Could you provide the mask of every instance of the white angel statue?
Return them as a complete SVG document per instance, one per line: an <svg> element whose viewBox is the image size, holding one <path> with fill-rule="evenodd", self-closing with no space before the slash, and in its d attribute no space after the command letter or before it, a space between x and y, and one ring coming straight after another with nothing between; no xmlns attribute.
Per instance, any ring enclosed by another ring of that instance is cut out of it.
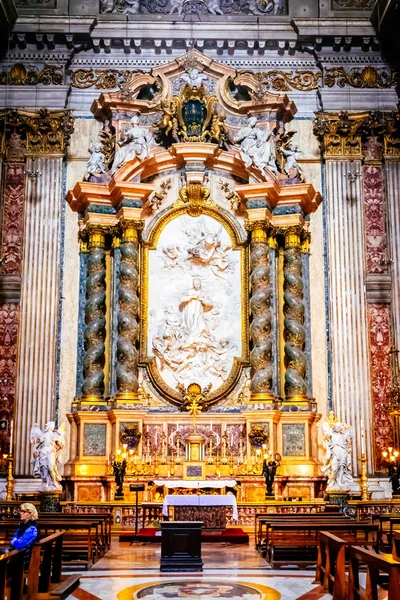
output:
<svg viewBox="0 0 400 600"><path fill-rule="evenodd" d="M324 445L326 452L325 462L321 470L328 476L327 491L344 491L348 490L353 482L351 467L351 452L353 435L353 431L352 427L346 424L335 421L332 414L329 419L322 422L321 427L324 437Z"/></svg>
<svg viewBox="0 0 400 600"><path fill-rule="evenodd" d="M32 457L31 462L33 465L33 473L34 477L41 478L43 482L38 491L61 491L62 487L59 482L61 481L61 476L59 472L59 468L61 464L60 457L65 444L65 422L56 430L54 421L46 423L43 433L38 424L34 424L31 429L30 440L32 447Z"/></svg>

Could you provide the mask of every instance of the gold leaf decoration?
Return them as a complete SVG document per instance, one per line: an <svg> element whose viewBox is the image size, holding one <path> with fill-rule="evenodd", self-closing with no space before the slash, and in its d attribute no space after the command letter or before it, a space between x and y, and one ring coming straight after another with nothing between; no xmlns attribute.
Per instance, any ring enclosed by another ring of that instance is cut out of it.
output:
<svg viewBox="0 0 400 600"><path fill-rule="evenodd" d="M133 70L135 71L112 69L105 70L99 69L80 69L68 73L70 77L70 83L71 87L82 89L93 87L97 89L109 89L122 88L129 84L137 74L146 72L142 70Z"/></svg>
<svg viewBox="0 0 400 600"><path fill-rule="evenodd" d="M279 91L289 91L293 89L301 91L311 91L318 88L321 74L309 70L301 71L289 71L274 70L270 71L253 74L258 81L260 89L256 95L262 96L270 90ZM247 71L240 71L239 75L249 72Z"/></svg>
<svg viewBox="0 0 400 600"><path fill-rule="evenodd" d="M332 87L336 85L343 88L347 85L356 88L379 88L381 89L393 87L398 83L399 77L398 73L385 67L377 68L370 65L362 68L357 67L347 71L344 67L339 67L329 68L325 70L324 83L327 87Z"/></svg>
<svg viewBox="0 0 400 600"><path fill-rule="evenodd" d="M21 63L16 63L6 69L0 70L0 85L35 85L39 83L43 85L62 85L64 81L63 67L59 66L51 65L46 65L41 69L33 65L26 66Z"/></svg>

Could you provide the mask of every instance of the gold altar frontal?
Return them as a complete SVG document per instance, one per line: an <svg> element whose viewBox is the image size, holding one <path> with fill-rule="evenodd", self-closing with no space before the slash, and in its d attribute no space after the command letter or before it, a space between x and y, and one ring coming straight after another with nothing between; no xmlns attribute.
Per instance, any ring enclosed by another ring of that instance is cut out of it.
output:
<svg viewBox="0 0 400 600"><path fill-rule="evenodd" d="M139 493L140 501L162 501L166 490L147 484L155 479L190 479L194 481L204 479L235 479L238 485L234 491L238 501L249 503L265 502L265 482L262 474L263 450L258 451L251 448L251 433L262 425L263 430L268 431L268 451L274 455L280 454L281 459L274 485L275 499L280 500L303 500L308 502L322 497L325 478L320 474L317 453L317 423L320 416L312 412L248 411L243 415L232 414L212 415L212 421L201 416L197 421L197 433L193 435L193 425L190 418L180 418L177 432L176 417L172 415L157 416L146 411L114 410L99 412L78 411L69 415L72 438L75 442L76 453L65 466L67 499L76 502L108 502L113 500L115 492L114 476L110 467L110 459L121 445L121 432L132 427L149 433L142 436L133 455L127 454L127 467L124 483L124 496L127 501L134 500L134 494L129 492L130 483L146 483L146 490ZM85 435L92 425L99 425L103 427L105 437L104 454L93 456L85 453ZM219 452L213 452L213 440L216 436L220 441ZM169 449L163 442L163 435L169 438ZM152 450L156 440L157 448ZM300 440L292 440L297 435ZM150 434L153 438L150 447Z"/></svg>

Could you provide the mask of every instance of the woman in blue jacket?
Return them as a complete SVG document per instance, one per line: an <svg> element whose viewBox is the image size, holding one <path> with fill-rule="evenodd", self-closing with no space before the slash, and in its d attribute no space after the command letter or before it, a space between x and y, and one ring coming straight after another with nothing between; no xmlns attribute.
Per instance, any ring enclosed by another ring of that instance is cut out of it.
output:
<svg viewBox="0 0 400 600"><path fill-rule="evenodd" d="M11 549L25 549L25 567L28 568L30 559L32 546L39 537L39 532L37 524L38 514L35 506L30 503L23 503L20 508L21 523L10 542Z"/></svg>

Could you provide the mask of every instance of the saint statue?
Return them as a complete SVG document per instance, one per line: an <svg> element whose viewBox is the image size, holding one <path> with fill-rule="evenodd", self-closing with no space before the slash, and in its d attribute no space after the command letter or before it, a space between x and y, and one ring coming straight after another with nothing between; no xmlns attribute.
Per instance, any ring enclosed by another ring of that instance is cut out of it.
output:
<svg viewBox="0 0 400 600"><path fill-rule="evenodd" d="M213 307L213 303L211 299L205 296L202 288L202 284L200 278L194 278L192 288L186 290L180 300L179 310L182 312L182 318L183 324L186 329L188 338L187 343L199 342L202 337L211 337L208 327L204 317L204 313L210 311Z"/></svg>
<svg viewBox="0 0 400 600"><path fill-rule="evenodd" d="M267 168L272 171L277 172L275 145L273 137L273 132L261 127L257 127L257 117L250 117L245 127L241 128L234 138L234 143L239 144L240 156L247 167L254 166L262 171Z"/></svg>
<svg viewBox="0 0 400 600"><path fill-rule="evenodd" d="M328 477L327 491L348 491L353 481L351 470L351 453L353 433L352 427L336 421L332 418L321 423L321 428L324 435L324 445L326 452L325 463L321 469Z"/></svg>
<svg viewBox="0 0 400 600"><path fill-rule="evenodd" d="M38 424L34 424L31 429L30 440L32 447L32 453L33 473L34 477L41 478L43 482L38 491L61 491L62 487L59 483L62 479L59 472L60 462L60 457L65 444L65 424L62 424L59 429L55 429L55 422L49 422L45 425L43 433Z"/></svg>
<svg viewBox="0 0 400 600"><path fill-rule="evenodd" d="M268 460L264 459L263 462L262 475L265 477L266 491L267 489L266 496L273 496L273 485L277 469L279 465L275 460Z"/></svg>
<svg viewBox="0 0 400 600"><path fill-rule="evenodd" d="M111 171L114 173L119 167L137 156L141 161L148 157L151 147L155 145L154 139L150 131L143 127L139 126L139 117L136 115L131 118L131 127L125 130L122 134L122 138L119 143L119 147L115 154Z"/></svg>

